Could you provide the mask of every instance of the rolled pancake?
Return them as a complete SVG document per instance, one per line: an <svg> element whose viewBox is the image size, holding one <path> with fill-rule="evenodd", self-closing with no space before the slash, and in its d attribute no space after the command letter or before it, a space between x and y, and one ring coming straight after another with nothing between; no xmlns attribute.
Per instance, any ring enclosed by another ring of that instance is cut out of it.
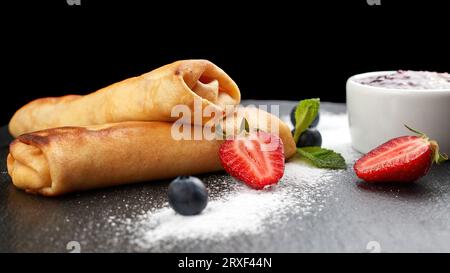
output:
<svg viewBox="0 0 450 273"><path fill-rule="evenodd" d="M9 132L16 137L25 133L51 128L66 126L80 126L93 125L126 121L174 121L178 117L171 117L171 111L174 105L186 105L194 111L194 101L196 97L201 103L202 109L207 106L211 106L219 112L224 110L226 105L238 105L240 101L240 92L234 81L221 69L207 60L186 60L175 62L164 66L145 74L116 83L85 96L77 95L70 95L59 97L37 99L24 106L15 113L9 124ZM202 118L201 123L207 122L208 118Z"/></svg>
<svg viewBox="0 0 450 273"><path fill-rule="evenodd" d="M183 175L191 175L216 171L222 169L218 156L219 147L223 140L175 140L170 133L173 123L161 122L123 122L113 124L97 125L82 127L65 127L49 129L22 135L10 144L10 153L7 160L8 172L15 186L28 192L51 196L72 192L149 180L162 179ZM276 130L283 142L285 157L289 159L295 152L295 145L288 126L272 115L263 111L263 115L270 123L279 125ZM251 127L256 125L254 112L259 110L249 110L249 122ZM270 130L270 126L262 129Z"/></svg>

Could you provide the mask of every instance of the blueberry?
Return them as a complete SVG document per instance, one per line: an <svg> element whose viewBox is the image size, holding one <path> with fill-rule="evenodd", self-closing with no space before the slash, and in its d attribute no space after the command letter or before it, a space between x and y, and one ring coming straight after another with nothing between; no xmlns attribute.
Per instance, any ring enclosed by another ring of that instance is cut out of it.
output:
<svg viewBox="0 0 450 273"><path fill-rule="evenodd" d="M313 128L317 127L318 124L320 120L320 113L317 113L317 115L310 125L309 128Z"/></svg>
<svg viewBox="0 0 450 273"><path fill-rule="evenodd" d="M294 107L293 108L290 113L290 118L291 122L294 126L294 128L296 123L295 120L295 116L296 106Z"/></svg>
<svg viewBox="0 0 450 273"><path fill-rule="evenodd" d="M318 124L320 119L320 114L318 113L317 115L310 125L309 128L313 128L317 127ZM295 115L296 107L294 107L291 111L290 115L290 119L293 125L295 126Z"/></svg>
<svg viewBox="0 0 450 273"><path fill-rule="evenodd" d="M300 137L297 143L297 147L320 146L321 146L322 142L322 138L320 132L315 129L306 129L300 136Z"/></svg>
<svg viewBox="0 0 450 273"><path fill-rule="evenodd" d="M178 213L182 215L195 215L201 213L204 208L206 207L208 199L208 194L206 188L201 180L196 177L190 176L180 176L171 182L168 189L168 193L169 205Z"/></svg>

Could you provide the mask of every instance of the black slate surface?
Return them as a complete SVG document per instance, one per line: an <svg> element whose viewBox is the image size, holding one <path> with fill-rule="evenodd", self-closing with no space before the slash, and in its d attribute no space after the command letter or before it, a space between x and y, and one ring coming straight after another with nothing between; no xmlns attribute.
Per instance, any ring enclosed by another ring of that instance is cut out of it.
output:
<svg viewBox="0 0 450 273"><path fill-rule="evenodd" d="M311 205L313 213L299 216L297 211L287 211L281 225L270 225L260 234L237 233L224 239L210 240L192 238L169 243L164 242L164 246L157 249L137 247L132 240L135 231L116 224L112 219L134 219L139 214L167 206L166 191L169 181L151 182L73 194L56 198L48 198L27 194L13 187L6 172L6 162L7 148L1 147L0 154L0 252L67 252L71 241L79 242L82 252L126 252L141 251L196 252L222 251L253 252L367 252L374 246L384 252L450 252L450 164L435 166L428 175L417 183L406 185L395 185L389 184L371 185L358 181L351 168L336 173L333 184L320 190L323 194L317 194ZM210 191L210 198L214 200L235 190L233 182L225 173L200 175ZM345 112L345 105L322 103L322 109L337 113ZM295 103L272 101L281 105L281 115L287 115ZM259 103L256 101L246 101L246 103ZM354 162L346 162L351 166Z"/></svg>

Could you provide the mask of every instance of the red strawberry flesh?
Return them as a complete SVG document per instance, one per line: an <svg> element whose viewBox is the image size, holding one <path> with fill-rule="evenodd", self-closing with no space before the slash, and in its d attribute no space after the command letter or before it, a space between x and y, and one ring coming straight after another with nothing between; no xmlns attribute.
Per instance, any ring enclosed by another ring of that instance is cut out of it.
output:
<svg viewBox="0 0 450 273"><path fill-rule="evenodd" d="M416 136L403 136L391 140L379 146L358 160L354 165L354 169L358 177L368 182L409 182L414 181L423 176L428 172L432 163L433 151L427 138Z"/></svg>
<svg viewBox="0 0 450 273"><path fill-rule="evenodd" d="M242 181L251 187L257 189L261 189L269 185L277 183L283 175L284 171L284 154L282 141L278 136L261 131L245 136L239 136L234 139L225 141L221 146L219 152L219 157L222 165L229 174L237 179Z"/></svg>

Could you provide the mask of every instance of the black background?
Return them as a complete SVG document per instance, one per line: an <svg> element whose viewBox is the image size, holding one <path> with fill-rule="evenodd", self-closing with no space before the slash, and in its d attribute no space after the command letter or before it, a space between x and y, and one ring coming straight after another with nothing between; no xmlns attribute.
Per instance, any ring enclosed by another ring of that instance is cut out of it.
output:
<svg viewBox="0 0 450 273"><path fill-rule="evenodd" d="M282 99L297 100L309 97L318 97L326 101L345 102L345 80L353 74L371 71L404 69L442 71L450 71L448 13L443 1L403 1L381 0L381 6L369 6L367 0L325 1L164 1L157 4L153 1L107 1L81 0L81 6L69 6L65 0L43 1L15 1L1 5L2 77L1 124L6 124L16 109L33 99L44 96L57 96L70 93L85 94L120 80L141 74L178 59L203 58L209 59L225 70L240 86L243 99Z"/></svg>

